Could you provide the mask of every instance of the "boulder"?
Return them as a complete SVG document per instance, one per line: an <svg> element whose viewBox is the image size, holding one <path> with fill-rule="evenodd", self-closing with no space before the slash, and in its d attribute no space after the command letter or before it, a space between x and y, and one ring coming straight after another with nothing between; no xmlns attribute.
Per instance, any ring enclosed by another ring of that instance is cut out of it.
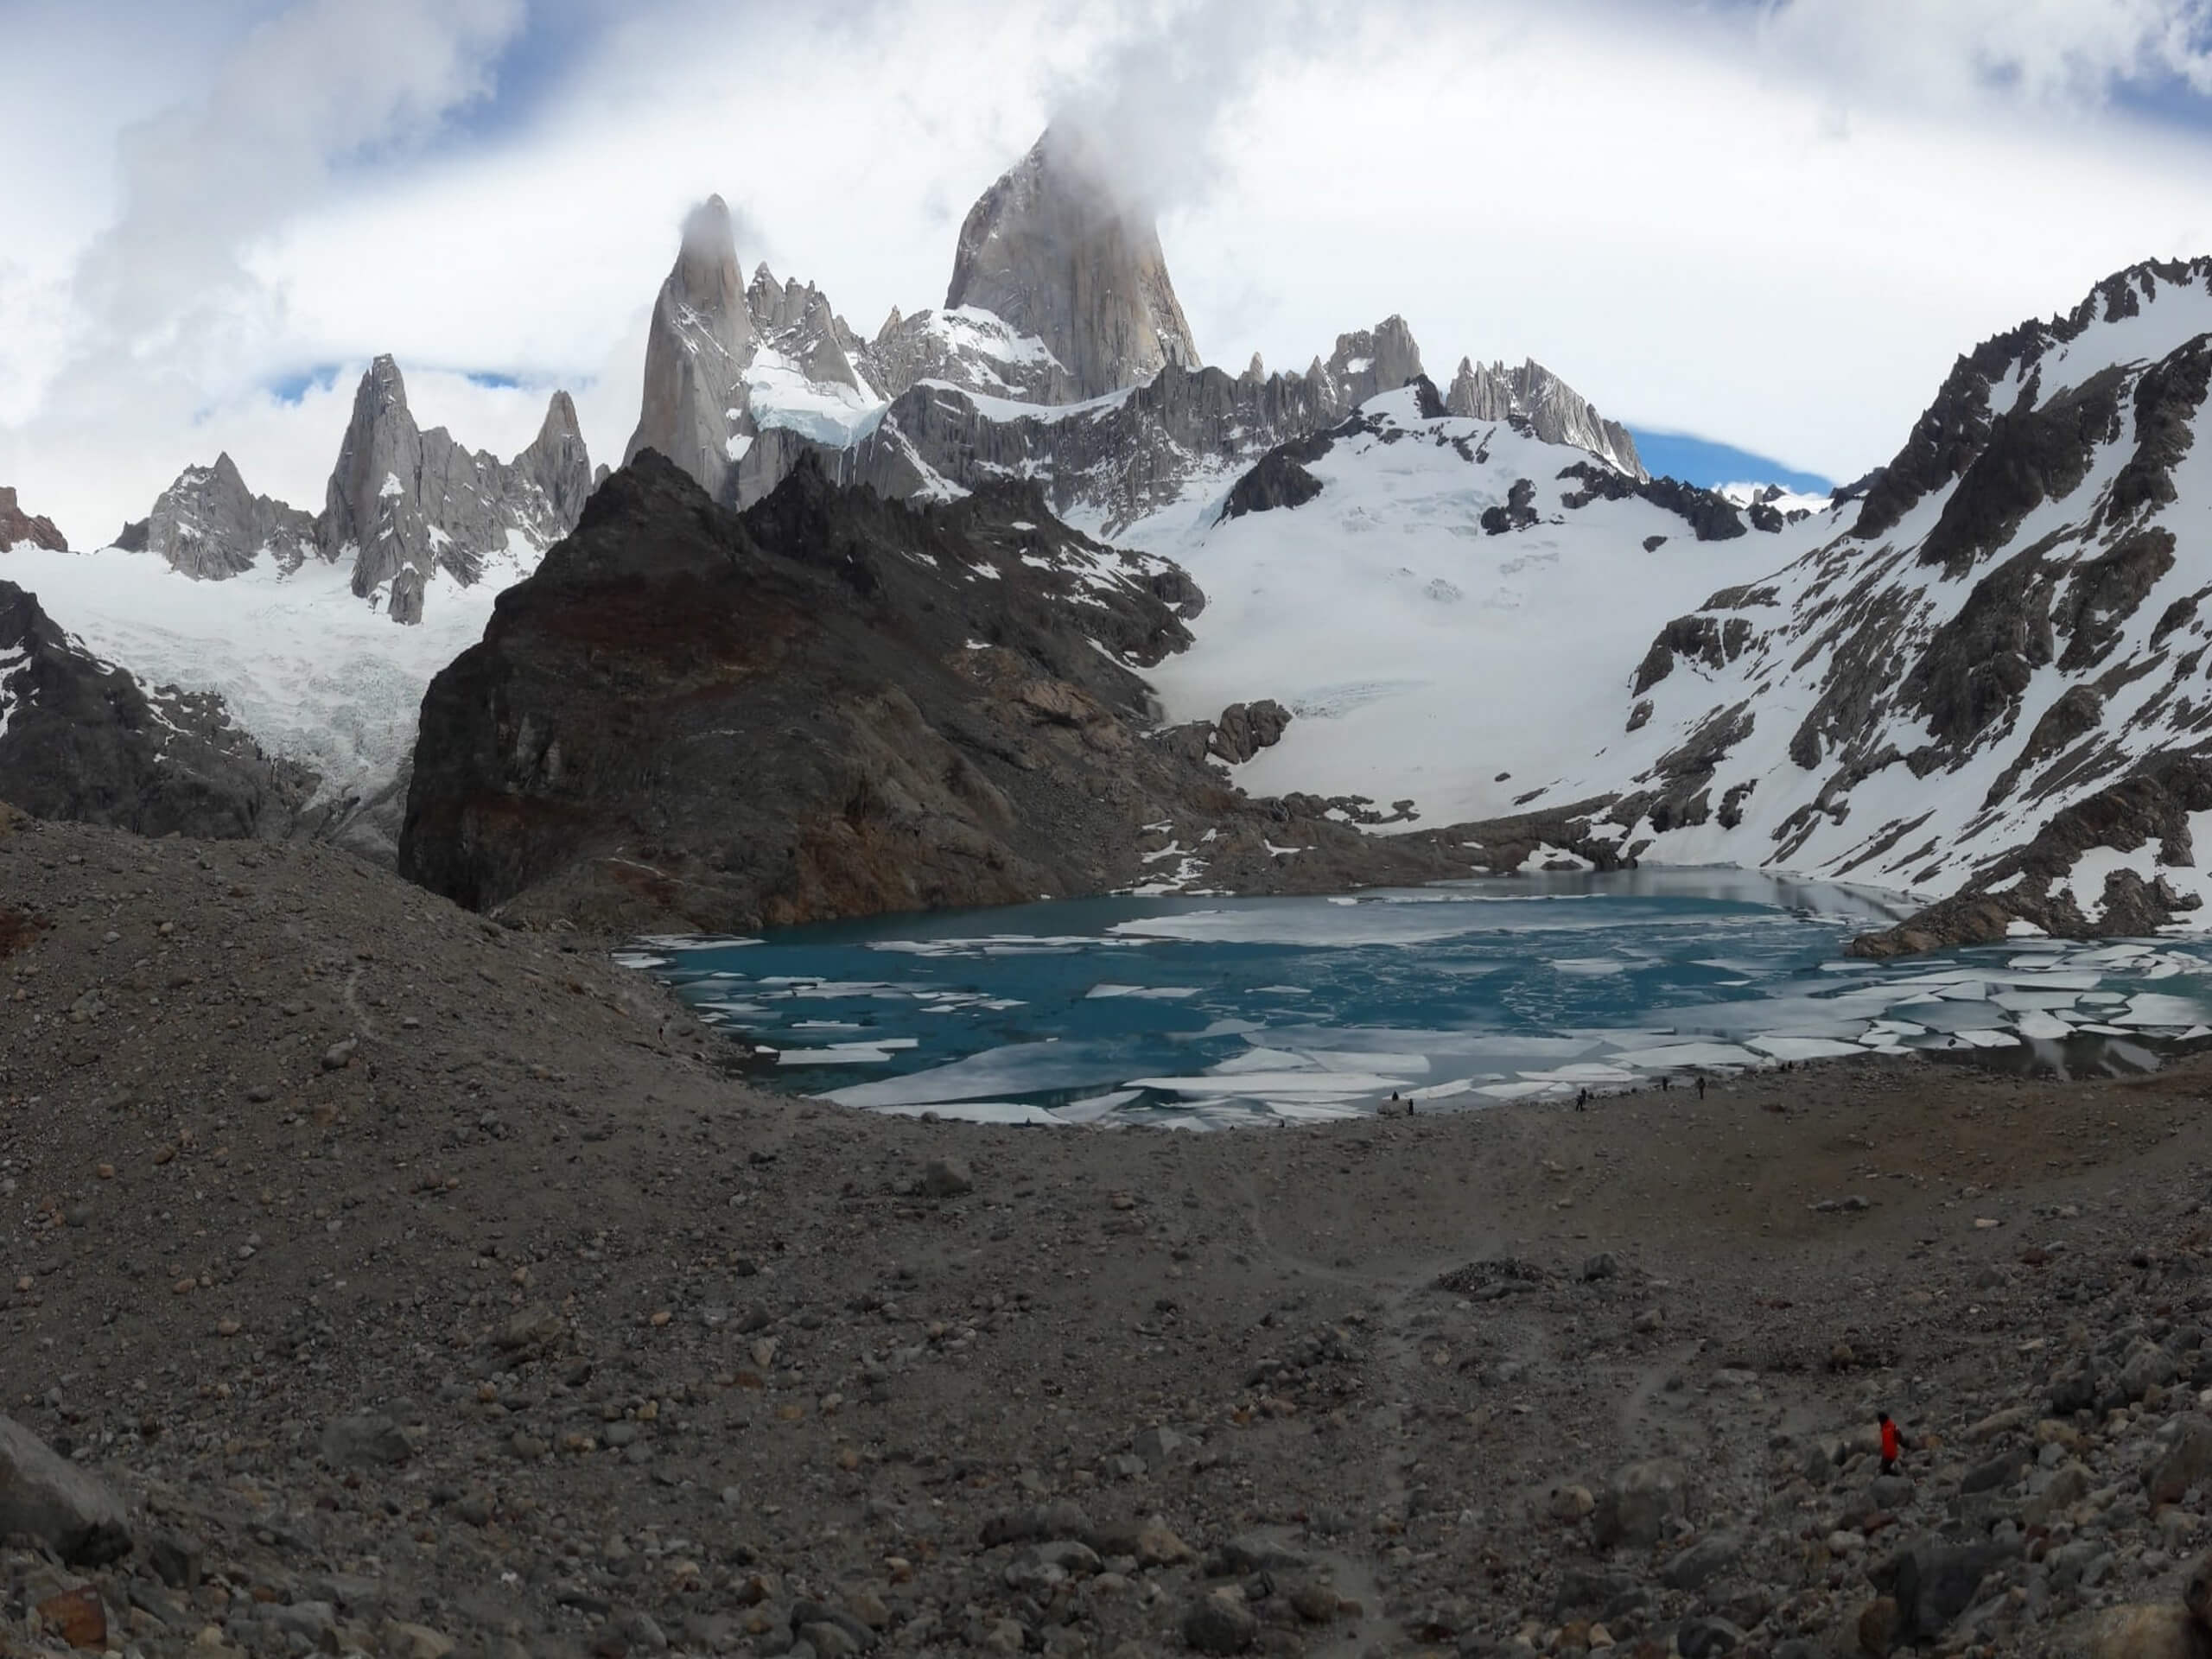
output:
<svg viewBox="0 0 2212 1659"><path fill-rule="evenodd" d="M98 1479L60 1458L32 1433L7 1417L0 1417L0 1536L20 1533L37 1539L70 1564L94 1565L114 1560L130 1550L132 1541L124 1509L119 1498Z"/></svg>
<svg viewBox="0 0 2212 1659"><path fill-rule="evenodd" d="M1924 1643L1941 1636L1973 1602L1984 1577L1993 1567L2019 1554L2018 1543L1979 1542L1947 1545L1931 1538L1919 1540L1901 1549L1869 1575L1877 1587L1896 1601L1897 1611L1893 1644Z"/></svg>
<svg viewBox="0 0 2212 1659"><path fill-rule="evenodd" d="M1592 1522L1598 1548L1650 1548L1664 1536L1668 1522L1687 1514L1688 1476L1682 1464L1670 1458L1635 1462L1622 1468L1599 1498Z"/></svg>
<svg viewBox="0 0 2212 1659"><path fill-rule="evenodd" d="M1707 1535L1669 1560L1661 1573L1662 1581L1670 1589L1687 1591L1699 1589L1715 1574L1733 1563L1742 1553L1742 1540L1733 1533L1719 1532Z"/></svg>
<svg viewBox="0 0 2212 1659"><path fill-rule="evenodd" d="M2197 1413L2188 1413L2179 1419L2180 1428L2165 1449L2153 1459L2144 1475L2146 1495L2152 1506L2179 1501L2190 1489L2212 1472L2212 1419Z"/></svg>
<svg viewBox="0 0 2212 1659"><path fill-rule="evenodd" d="M920 1179L923 1193L932 1198L944 1199L963 1196L972 1192L974 1185L972 1174L963 1160L940 1158L929 1160Z"/></svg>
<svg viewBox="0 0 2212 1659"><path fill-rule="evenodd" d="M333 1419L326 1427L319 1443L323 1459L335 1468L367 1468L396 1466L408 1460L413 1448L391 1417L366 1414Z"/></svg>
<svg viewBox="0 0 2212 1659"><path fill-rule="evenodd" d="M1257 1620L1240 1600L1227 1593L1217 1592L1200 1597L1187 1609L1181 1622L1182 1636L1192 1650L1211 1654L1235 1654L1251 1649L1258 1633Z"/></svg>
<svg viewBox="0 0 2212 1659"><path fill-rule="evenodd" d="M1249 704L1234 703L1224 709L1216 725L1211 752L1230 764L1242 764L1280 741L1292 717L1288 710L1273 699L1263 699Z"/></svg>

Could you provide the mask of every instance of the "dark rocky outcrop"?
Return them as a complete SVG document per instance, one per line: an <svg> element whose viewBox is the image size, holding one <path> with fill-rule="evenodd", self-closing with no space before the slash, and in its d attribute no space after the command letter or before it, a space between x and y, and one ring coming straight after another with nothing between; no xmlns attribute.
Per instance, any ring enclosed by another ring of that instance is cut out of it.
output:
<svg viewBox="0 0 2212 1659"><path fill-rule="evenodd" d="M15 487L0 486L0 552L23 543L52 550L67 551L67 540L50 518L30 514L20 506Z"/></svg>
<svg viewBox="0 0 2212 1659"><path fill-rule="evenodd" d="M164 690L149 694L128 671L93 658L67 639L24 589L0 581L0 798L36 817L111 825L152 836L176 833L211 838L286 836L312 791L314 779L301 767L270 760L232 722L219 698Z"/></svg>
<svg viewBox="0 0 2212 1659"><path fill-rule="evenodd" d="M1637 497L1684 518L1700 542L1733 539L1747 533L1742 516L1736 505L1717 493L1672 479L1631 476L1609 467L1579 461L1560 470L1559 478L1580 480L1581 487L1562 497L1563 505L1573 511L1599 499L1618 500Z"/></svg>
<svg viewBox="0 0 2212 1659"><path fill-rule="evenodd" d="M1485 534L1494 536L1533 527L1538 521L1538 514L1534 505L1535 486L1532 480L1520 477L1510 485L1506 502L1487 507L1479 517L1479 524Z"/></svg>
<svg viewBox="0 0 2212 1659"><path fill-rule="evenodd" d="M2047 499L2068 495L2082 483L2100 446L2114 442L2120 435L2122 374L2110 368L2041 406L2034 404L2032 383L2018 408L1995 417L1981 450L1967 467L1917 556L1921 563L1942 566L1947 576L1961 577L1982 557L2010 541L2028 513Z"/></svg>
<svg viewBox="0 0 2212 1659"><path fill-rule="evenodd" d="M1241 764L1253 759L1258 753L1280 742L1291 721L1291 713L1275 700L1265 699L1250 703L1229 704L1217 721L1210 746L1211 752L1230 764Z"/></svg>
<svg viewBox="0 0 2212 1659"><path fill-rule="evenodd" d="M1297 507L1318 496L1325 486L1289 454L1287 445L1271 451L1239 479L1228 493L1217 522L1243 517L1249 513Z"/></svg>
<svg viewBox="0 0 2212 1659"><path fill-rule="evenodd" d="M1980 453L1992 434L1991 385L2017 367L2025 378L2052 347L2078 339L2093 323L2139 315L2141 295L2154 295L2158 283L2198 283L2212 276L2212 257L2190 262L2148 261L2107 277L2069 315L2046 321L2031 320L1983 342L1957 361L1899 454L1886 466L1834 493L1839 502L1859 498L1862 505L1852 534L1870 541L1888 534L1920 500L1960 477Z"/></svg>
<svg viewBox="0 0 2212 1659"><path fill-rule="evenodd" d="M1103 891L1143 879L1163 821L1185 848L1206 842L1216 886L1322 887L1465 872L1465 855L1415 836L1370 842L1319 804L1246 800L1207 759L1216 730L1151 733L1150 693L1135 672L1188 641L1182 622L1158 590L1166 568L1087 541L1053 520L1033 485L998 485L949 505L915 509L834 484L810 461L742 516L717 508L679 469L649 450L594 494L575 533L549 553L537 575L503 594L484 639L436 677L426 696L399 856L402 873L472 907L609 929L730 928ZM1224 714L1230 747L1254 747L1287 718L1265 703Z"/></svg>
<svg viewBox="0 0 2212 1659"><path fill-rule="evenodd" d="M1640 664L1632 685L1632 695L1639 698L1671 672L1678 658L1700 661L1716 671L1739 656L1752 635L1752 624L1741 617L1721 618L1701 613L1673 620L1661 632Z"/></svg>
<svg viewBox="0 0 2212 1659"><path fill-rule="evenodd" d="M2133 852L2156 842L2158 865L2193 868L2211 849L2197 849L2191 839L2190 815L2212 810L2212 759L2194 755L2157 755L2139 765L2129 775L2061 810L2024 846L1991 860L1958 894L1926 908L1897 926L1857 938L1848 946L1852 954L1873 959L2002 940L2013 921L2024 921L2061 938L2148 936L2196 906L2158 876L2147 880L2132 869L2110 873L2096 904L2088 912L2063 885L2083 853L2096 848Z"/></svg>

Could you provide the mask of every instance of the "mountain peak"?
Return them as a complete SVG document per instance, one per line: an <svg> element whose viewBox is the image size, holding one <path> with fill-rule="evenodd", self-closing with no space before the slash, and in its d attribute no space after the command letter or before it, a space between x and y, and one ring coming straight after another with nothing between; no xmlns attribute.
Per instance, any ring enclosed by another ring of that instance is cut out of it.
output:
<svg viewBox="0 0 2212 1659"><path fill-rule="evenodd" d="M656 300L648 334L639 422L623 452L626 464L646 448L658 451L700 483L718 501L730 499L734 442L753 433L746 374L759 345L755 321L737 257L728 210L719 195L709 197L686 217L679 254ZM775 281L764 264L757 278L764 299Z"/></svg>
<svg viewBox="0 0 2212 1659"><path fill-rule="evenodd" d="M963 223L945 308L974 307L994 313L1020 333L1036 336L1072 374L1079 398L1147 382L1169 363L1196 368L1201 359L1173 289L1151 213L1119 192L1092 149L1050 128L1022 159L982 194Z"/></svg>
<svg viewBox="0 0 2212 1659"><path fill-rule="evenodd" d="M1465 418L1500 421L1518 416L1529 421L1538 436L1548 442L1572 444L1591 451L1634 479L1648 479L1631 435L1618 423L1608 420L1563 380L1531 358L1510 371L1502 361L1480 366L1464 357L1446 398L1452 414Z"/></svg>

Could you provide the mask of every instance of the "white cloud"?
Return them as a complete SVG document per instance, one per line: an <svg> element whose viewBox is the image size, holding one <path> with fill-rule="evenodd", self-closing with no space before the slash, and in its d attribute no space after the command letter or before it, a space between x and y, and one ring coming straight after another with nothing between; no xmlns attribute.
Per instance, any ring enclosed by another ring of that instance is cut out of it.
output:
<svg viewBox="0 0 2212 1659"><path fill-rule="evenodd" d="M1857 98L1885 103L1999 99L2071 111L2106 102L2122 82L2171 76L2204 93L2212 93L2212 29L2201 0L1781 0L1756 14L1761 50Z"/></svg>
<svg viewBox="0 0 2212 1659"><path fill-rule="evenodd" d="M1616 417L1713 435L1840 475L1889 457L1957 352L2024 316L2069 307L2101 276L2138 257L2212 250L2212 145L2202 132L2141 125L2120 95L2152 82L2208 86L2204 4L2158 0L1828 0L1705 9L1618 0L1306 1L1262 14L1219 0L893 1L826 9L661 0L599 6L588 55L536 87L527 116L508 118L498 96L502 51L527 36L518 0L296 4L249 30L248 0L229 0L227 35L178 45L175 84L125 63L111 105L130 131L82 126L98 57L54 46L37 122L79 122L60 168L73 194L0 176L11 236L0 272L0 476L79 540L108 536L187 463L229 446L255 487L316 505L359 364L380 350L399 355L422 418L505 454L529 440L552 385L572 387L595 456L618 456L634 416L643 321L689 204L718 190L746 217L741 256L819 283L856 327L941 301L960 216L1057 110L1092 125L1166 212L1162 239L1200 345L1212 361L1300 366L1342 330L1403 311L1439 372L1470 353L1542 358ZM338 384L285 405L264 390L279 375L346 364ZM32 142L23 117L0 114L0 144ZM474 385L467 369L518 376L522 390ZM37 14L60 40L72 12Z"/></svg>

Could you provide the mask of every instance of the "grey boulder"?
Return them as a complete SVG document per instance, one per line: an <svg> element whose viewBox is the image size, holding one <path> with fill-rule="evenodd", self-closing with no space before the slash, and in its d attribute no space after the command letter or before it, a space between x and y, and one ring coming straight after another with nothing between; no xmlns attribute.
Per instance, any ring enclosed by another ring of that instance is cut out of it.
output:
<svg viewBox="0 0 2212 1659"><path fill-rule="evenodd" d="M0 1535L21 1534L37 1539L72 1565L98 1565L128 1554L133 1543L123 1503L104 1484L59 1457L35 1435L10 1419L0 1415Z"/></svg>

